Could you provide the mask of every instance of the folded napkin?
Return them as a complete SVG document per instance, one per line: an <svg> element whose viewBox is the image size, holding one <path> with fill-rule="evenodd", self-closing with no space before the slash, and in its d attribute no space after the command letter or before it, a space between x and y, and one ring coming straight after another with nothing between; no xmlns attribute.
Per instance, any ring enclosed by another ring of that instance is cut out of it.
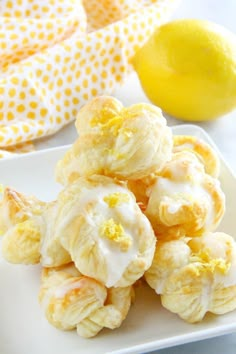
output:
<svg viewBox="0 0 236 354"><path fill-rule="evenodd" d="M0 44L1 48L0 63L0 157L8 157L20 152L28 152L33 146L32 141L38 138L52 134L70 122L74 120L80 107L93 97L102 94L110 94L117 83L123 81L131 67L131 60L137 50L143 45L155 28L168 20L180 0L33 0L1 0L0 9Z"/></svg>

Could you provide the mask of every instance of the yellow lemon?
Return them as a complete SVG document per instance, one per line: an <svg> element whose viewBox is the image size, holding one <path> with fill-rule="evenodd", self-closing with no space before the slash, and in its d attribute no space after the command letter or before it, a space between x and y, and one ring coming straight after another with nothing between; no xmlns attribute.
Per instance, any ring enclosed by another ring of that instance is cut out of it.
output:
<svg viewBox="0 0 236 354"><path fill-rule="evenodd" d="M178 118L188 120L198 121L214 119L232 110L236 105L236 39L235 35L221 26L207 21L187 19L170 22L158 28L152 36L136 55L133 63L136 70L145 93L152 102L159 106L166 112Z"/></svg>

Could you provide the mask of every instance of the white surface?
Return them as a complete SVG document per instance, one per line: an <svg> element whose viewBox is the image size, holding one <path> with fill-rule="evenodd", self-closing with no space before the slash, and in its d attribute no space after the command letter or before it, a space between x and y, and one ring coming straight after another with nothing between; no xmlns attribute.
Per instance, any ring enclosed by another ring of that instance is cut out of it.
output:
<svg viewBox="0 0 236 354"><path fill-rule="evenodd" d="M37 301L39 282L40 266L24 266L7 264L0 256L0 270L1 290L0 313L0 354L73 354L77 353L90 354L109 354L142 353L161 348L194 341L236 331L236 311L220 316L207 315L204 321L198 324L192 325L186 323L160 306L159 298L149 287L143 287L138 289L135 303L122 326L114 331L103 330L96 338L88 340L77 337L76 331L68 332L63 332L54 328L46 321ZM59 190L59 186L55 184L53 171L55 164L65 151L65 146L12 159L0 161L0 183L10 185L25 193L32 193L45 200L50 200L54 198ZM236 179L222 160L221 173L221 184L226 194L227 206L227 212L219 228L220 229L232 234L236 227L234 212L236 205ZM173 129L176 134L188 134L195 135L209 142L208 136L200 128L193 126L179 126ZM17 170L17 175L13 172ZM165 349L164 353L168 353Z"/></svg>

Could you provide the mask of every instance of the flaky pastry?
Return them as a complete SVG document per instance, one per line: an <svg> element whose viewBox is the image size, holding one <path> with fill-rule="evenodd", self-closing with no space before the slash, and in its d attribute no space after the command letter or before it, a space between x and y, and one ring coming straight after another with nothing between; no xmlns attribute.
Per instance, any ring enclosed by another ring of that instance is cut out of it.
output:
<svg viewBox="0 0 236 354"><path fill-rule="evenodd" d="M95 175L88 178L81 178L60 192L56 201L44 204L38 213L33 213L35 206L28 207L27 219L21 222L21 220L7 230L3 238L2 249L3 256L10 262L27 264L41 262L42 266L51 267L67 264L72 259L81 273L100 281L108 287L115 286L127 286L132 284L143 275L146 269L150 266L154 252L156 239L150 223L138 206L134 196L126 187L126 183L113 180L108 177ZM28 199L17 192L17 198L22 200L22 214L24 210L24 205ZM10 209L9 213L14 217L14 213ZM5 195L5 204L8 205ZM9 194L14 196L13 191Z"/></svg>
<svg viewBox="0 0 236 354"><path fill-rule="evenodd" d="M127 286L132 284L143 275L144 271L150 266L155 248L156 239L150 223L146 217L141 211L137 204L134 196L126 187L125 182L116 181L108 177L95 175L87 178L79 178L75 183L68 185L59 195L57 201L58 207L55 231L63 246L69 253L78 270L83 274L91 277L103 283L108 287L115 286Z"/></svg>
<svg viewBox="0 0 236 354"><path fill-rule="evenodd" d="M4 258L13 263L34 264L39 262L40 256L40 226L37 222L33 222L32 219L36 218L41 215L45 204L32 196L26 197L11 188L5 188L3 192L3 199L0 205L0 227L2 235L4 235L2 243L2 251Z"/></svg>
<svg viewBox="0 0 236 354"><path fill-rule="evenodd" d="M171 129L166 124L166 120L162 115L161 110L153 105L144 103L140 104L136 104L126 108L115 98L106 96L102 96L94 99L84 106L78 114L76 124L79 133L79 137L61 160L58 162L56 170L56 177L59 182L65 185L72 182L81 176L87 176L95 174L105 175L122 179L140 179L160 169L165 162L170 159L173 145Z"/></svg>
<svg viewBox="0 0 236 354"><path fill-rule="evenodd" d="M160 241L157 244L155 253L152 265L145 275L146 280L151 287L155 289L156 293L161 295L161 301L163 306L172 312L176 313L183 319L188 322L194 323L202 320L207 312L218 314L223 314L236 309L236 243L232 237L222 232L208 233L201 236L192 238L184 238L176 240Z"/></svg>
<svg viewBox="0 0 236 354"><path fill-rule="evenodd" d="M39 301L43 309L47 319L53 326L63 330L70 330L76 328L79 335L86 338L93 337L105 327L111 329L118 328L126 317L130 307L133 293L132 286L120 288L111 288L107 289L104 285L93 279L82 275L72 264L55 268L44 268L42 272L40 292L39 293Z"/></svg>
<svg viewBox="0 0 236 354"><path fill-rule="evenodd" d="M18 193L17 191L12 188L7 187L2 189L3 197L0 203L0 230L2 235L11 227L19 223L27 220L33 215L40 215L46 203L40 201L33 196L28 196L27 198L22 194Z"/></svg>
<svg viewBox="0 0 236 354"><path fill-rule="evenodd" d="M207 143L198 137L186 135L177 135L173 137L174 146L173 147L173 152L189 151L195 154L204 166L206 173L210 174L213 177L218 178L220 170L220 162L218 157L214 149Z"/></svg>
<svg viewBox="0 0 236 354"><path fill-rule="evenodd" d="M41 262L45 266L57 266L71 262L70 256L57 239L54 230L55 216L57 207L56 202L45 203L32 196L26 196L18 192L11 188L6 188L3 195L3 199L1 205L0 219L1 229L3 230L2 251L3 257L11 263L34 264Z"/></svg>
<svg viewBox="0 0 236 354"><path fill-rule="evenodd" d="M127 184L128 187L131 192L135 195L137 203L139 203L140 206L143 212L145 211L148 203L150 191L153 185L156 181L157 176L156 174L152 174L142 179L134 180L129 180Z"/></svg>
<svg viewBox="0 0 236 354"><path fill-rule="evenodd" d="M173 154L171 161L167 162L158 175L149 192L149 199L145 213L151 222L152 225L158 238L168 237L168 235L178 237L185 235L197 236L206 231L211 231L215 230L224 215L225 207L225 198L220 186L220 182L216 179L206 173L202 164L195 155L187 151L183 151L178 153Z"/></svg>

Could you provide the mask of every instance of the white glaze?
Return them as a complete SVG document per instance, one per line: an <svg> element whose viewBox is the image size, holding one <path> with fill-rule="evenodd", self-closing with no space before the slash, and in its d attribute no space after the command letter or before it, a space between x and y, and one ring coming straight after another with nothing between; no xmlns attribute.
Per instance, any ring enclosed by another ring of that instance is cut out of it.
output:
<svg viewBox="0 0 236 354"><path fill-rule="evenodd" d="M53 293L53 295L57 298L62 298L71 291L75 289L79 289L83 288L84 284L83 283L83 279L79 279L81 280L74 282L70 282L57 287Z"/></svg>
<svg viewBox="0 0 236 354"><path fill-rule="evenodd" d="M205 227L211 226L214 221L215 215L215 210L212 198L206 189L199 183L191 184L187 182L175 182L165 178L158 178L150 198L149 207L151 211L154 204L159 206L160 200L166 196L176 198L176 203L174 200L173 208L171 205L168 210L172 214L177 212L180 207L184 204L190 204L193 199L199 200L201 204L206 203L207 207L207 214L205 222Z"/></svg>
<svg viewBox="0 0 236 354"><path fill-rule="evenodd" d="M140 234L139 233L138 226L135 221L136 219L136 208L139 208L130 203L126 203L125 208L119 207L117 208L123 221L127 218L127 223L121 222L123 227L126 234L132 236L132 244L130 248L126 252L122 252L113 242L105 238L98 237L98 243L100 248L105 256L107 264L108 274L106 285L108 287L115 285L119 280L128 266L133 260L137 258L139 251L138 243ZM140 215L139 218L142 218L142 222L143 232L148 235L152 232L149 221L147 219L144 215Z"/></svg>
<svg viewBox="0 0 236 354"><path fill-rule="evenodd" d="M50 205L50 209L46 209L44 213L40 219L41 233L42 236L40 242L40 246L41 262L43 266L52 266L53 262L53 260L48 254L48 250L50 247L56 235L54 228L55 224L55 219L58 211L58 207L56 203Z"/></svg>
<svg viewBox="0 0 236 354"><path fill-rule="evenodd" d="M86 219L86 221L93 231L89 234L92 236L95 243L99 248L107 264L107 279L105 285L110 287L119 281L130 262L136 258L138 254L138 246L139 232L136 226L137 212L140 212L133 196L130 192L120 186L111 184L109 187L105 186L104 187L100 186L90 189L84 188L80 193L79 191L78 196L71 205L69 212L67 214L63 214L63 219L57 227L57 234L61 236L62 243L67 249L68 245L67 240L63 239L63 231L72 220L81 213L83 213ZM121 224L124 230L125 234L129 235L132 239L132 245L126 252L122 252L117 244L111 240L104 238L99 235L99 230L102 223L110 218L114 218L114 220ZM104 201L104 197L117 192L129 194L129 202L124 202L112 208ZM94 213L98 215L97 218L89 215L85 210L87 204L92 201L97 201L93 209ZM142 217L142 225L148 235L152 231L149 222L141 213L138 218ZM77 237L80 237L78 233ZM89 272L87 275L90 276Z"/></svg>

